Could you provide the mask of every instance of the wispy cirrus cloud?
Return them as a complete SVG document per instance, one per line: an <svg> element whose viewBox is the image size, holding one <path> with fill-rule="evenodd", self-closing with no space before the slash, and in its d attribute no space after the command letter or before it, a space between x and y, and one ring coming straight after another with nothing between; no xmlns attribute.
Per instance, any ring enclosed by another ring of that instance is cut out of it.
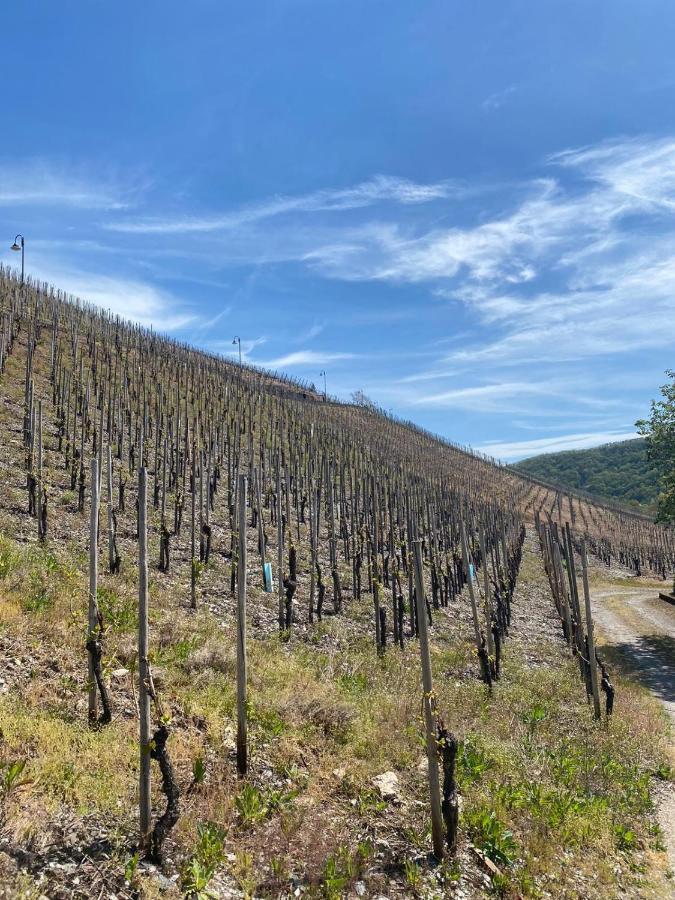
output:
<svg viewBox="0 0 675 900"><path fill-rule="evenodd" d="M131 204L135 191L121 188L111 180L80 171L73 167L59 166L45 160L35 159L24 162L10 161L0 162L0 206L57 206L96 210L123 210Z"/></svg>
<svg viewBox="0 0 675 900"><path fill-rule="evenodd" d="M634 138L630 139L606 141L598 145L563 151L548 158L552 164L582 171L587 176L618 196L626 198L640 208L650 205L671 209L675 204L675 158L672 138Z"/></svg>
<svg viewBox="0 0 675 900"><path fill-rule="evenodd" d="M581 196L568 196L553 178L535 180L525 187L526 199L510 214L467 227L433 228L421 231L398 223L373 223L347 232L343 241L335 241L316 248L304 258L329 276L349 280L375 280L412 283L429 282L441 287L456 279L457 290L468 284L477 283L487 287L498 283L505 288L534 281L542 264L549 265L554 257L600 237L613 220L626 213L623 201L618 202L605 191L592 190Z"/></svg>
<svg viewBox="0 0 675 900"><path fill-rule="evenodd" d="M307 366L320 366L336 362L355 359L357 354L342 352L328 352L308 350L300 350L275 358L266 360L256 361L256 364L260 365L266 368L275 369L291 368Z"/></svg>
<svg viewBox="0 0 675 900"><path fill-rule="evenodd" d="M316 337L323 332L327 324L323 322L321 323L316 323L309 327L306 331L299 335L297 339L300 343L314 339Z"/></svg>
<svg viewBox="0 0 675 900"><path fill-rule="evenodd" d="M225 317L229 316L232 311L231 305L227 305L215 315L202 321L199 326L202 329L208 329L213 327Z"/></svg>
<svg viewBox="0 0 675 900"><path fill-rule="evenodd" d="M41 265L32 267L32 272L40 279L59 286L74 296L101 307L123 318L161 331L173 332L198 322L198 317L194 312L185 308L183 303L169 292L161 290L155 286L132 277L118 277L49 265Z"/></svg>
<svg viewBox="0 0 675 900"><path fill-rule="evenodd" d="M35 241L29 245L29 276L37 281L51 284L72 297L98 306L125 319L162 332L176 332L200 322L200 316L190 304L172 292L144 279L137 274L115 262L115 274L111 274L105 259L96 253L86 254L79 244L77 254L61 254L48 242ZM9 268L16 267L18 254L0 248L0 261Z"/></svg>
<svg viewBox="0 0 675 900"><path fill-rule="evenodd" d="M402 378L374 389L373 393L410 408L423 408L443 410L460 410L476 414L496 413L551 417L560 414L569 415L569 405L576 406L578 418L584 415L579 409L586 408L593 410L600 404L605 412L613 407L612 401L600 401L581 392L578 379L563 384L555 378L520 380L497 379L486 382L482 376L477 376L469 369L443 373L432 371ZM450 386L438 386L449 379L455 384Z"/></svg>
<svg viewBox="0 0 675 900"><path fill-rule="evenodd" d="M484 341L482 345L459 349L446 357L447 362L479 364L481 360L496 359L503 364L520 365L554 357L557 361L572 360L666 346L672 343L672 334L666 325L675 315L675 235L663 237L620 241L623 259L589 261L584 270L573 274L561 290L545 291L523 299L504 297L504 333L493 340ZM486 320L491 320L493 303L500 304L503 298L477 298L476 306Z"/></svg>
<svg viewBox="0 0 675 900"><path fill-rule="evenodd" d="M290 213L338 212L367 207L383 203L414 205L449 196L451 189L450 183L421 184L393 176L378 175L371 179L351 187L338 189L323 189L299 196L280 196L255 204L250 204L235 210L211 216L158 217L105 223L103 227L108 230L136 234L183 234L221 231L252 224Z"/></svg>
<svg viewBox="0 0 675 900"><path fill-rule="evenodd" d="M504 400L522 399L529 396L554 396L560 391L552 388L550 384L526 382L505 382L457 388L429 394L421 394L413 401L413 405L434 406L445 408L477 409L483 412L503 408Z"/></svg>
<svg viewBox="0 0 675 900"><path fill-rule="evenodd" d="M492 457L506 461L514 461L536 455L550 453L555 453L567 450L584 449L596 446L640 437L634 432L626 431L622 432L606 431L602 432L577 433L532 440L506 442L490 441L475 448Z"/></svg>
<svg viewBox="0 0 675 900"><path fill-rule="evenodd" d="M675 317L675 223L669 217L675 202L675 140L642 138L608 143L558 154L547 162L553 174L524 186L524 198L506 215L485 218L480 224L426 229L396 222L377 222L346 230L342 240L331 240L306 253L304 261L325 276L348 281L377 281L398 284L425 284L438 299L459 303L476 315L483 329L480 342L474 341L438 360L440 370L454 364L497 362L515 366L551 358L572 360L603 354L666 346L673 341L668 323ZM562 176L573 172L573 181Z"/></svg>
<svg viewBox="0 0 675 900"><path fill-rule="evenodd" d="M492 112L502 107L517 90L517 85L512 84L491 94L480 104L484 112Z"/></svg>
<svg viewBox="0 0 675 900"><path fill-rule="evenodd" d="M666 352L673 344L671 323L675 317L675 139L641 137L566 150L545 160L535 177L516 183L467 186L448 179L426 182L381 175L347 187L322 189L295 196L277 196L211 214L199 209L168 215L120 215L128 194L86 179L38 179L25 201L101 210L85 241L73 234L79 256L98 256L102 268L120 267L134 274L75 278L77 270L51 280L136 320L178 329L188 322L195 339L203 342L224 318L223 295L233 311L232 329L250 330L242 319L260 284L284 297L286 274L295 279L292 297L308 278L348 283L344 296L359 297L336 316L319 300L296 335L267 326L269 335L242 341L242 358L270 368L298 370L334 365L348 394L351 379L379 402L430 417L452 410L532 422L567 419L578 409L579 433L597 436L626 430L620 426L633 414L601 420L622 398L583 371L584 363L637 351ZM162 287L185 279L221 291L218 306L199 316ZM388 326L397 337L385 339L397 368L382 357L381 335L359 345L358 328ZM208 348L237 357L230 339L208 341ZM69 253L65 235L59 248L32 242L35 251ZM0 181L0 198L19 197L19 189ZM431 323L438 309L442 331L434 333ZM359 353L341 353L341 346L354 347ZM448 309L459 327L450 330ZM342 343L347 327L355 340ZM320 333L322 350L311 346ZM266 360L257 358L264 343ZM333 283L329 296L340 296Z"/></svg>

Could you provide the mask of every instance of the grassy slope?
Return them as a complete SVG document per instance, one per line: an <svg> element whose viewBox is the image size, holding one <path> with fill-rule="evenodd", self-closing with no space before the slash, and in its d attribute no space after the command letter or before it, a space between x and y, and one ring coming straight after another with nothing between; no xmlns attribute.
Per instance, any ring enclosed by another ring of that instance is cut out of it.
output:
<svg viewBox="0 0 675 900"><path fill-rule="evenodd" d="M516 463L514 467L543 480L574 489L579 489L603 498L631 506L641 511L650 513L654 510L658 491L658 474L654 466L647 460L645 439L637 439L604 445L596 448L540 455Z"/></svg>
<svg viewBox="0 0 675 900"><path fill-rule="evenodd" d="M660 710L639 689L619 682L617 712L609 726L592 723L574 664L564 654L535 547L527 548L501 682L490 697L477 679L467 604L435 614L433 661L438 708L461 742L458 777L462 802L460 851L456 860L436 869L430 865L417 647L413 642L378 659L372 647L371 600L348 601L346 615L296 630L288 642L274 634L275 611L250 578L251 775L245 782L236 778L233 753L235 643L227 561L218 557L200 583L200 611L190 612L184 559L178 577L151 571L151 657L164 709L172 718L170 749L184 795L182 816L173 835L164 884L155 872L133 864L137 759L133 683L136 580L130 512L122 528L123 573L114 578L101 571L101 597L106 619L105 659L116 711L113 723L100 732L86 726L86 517L77 515L75 497L55 488L65 481L54 451L46 454L52 533L46 549L35 545L35 523L25 515L25 480L20 468L20 361L11 359L6 378L7 401L0 407L0 428L8 438L0 455L0 674L0 764L25 759L27 781L5 799L5 836L0 847L0 881L9 896L98 896L104 884L119 896L177 896L215 861L210 887L223 896L228 888L248 895L287 896L299 885L310 896L339 897L361 880L368 895L449 896L458 885L466 898L496 892L511 896L666 897L658 835L650 812L650 775L663 769L667 749ZM401 803L384 803L372 786L373 776L394 769L401 780ZM502 872L491 880L470 845L482 847ZM163 806L155 775L155 810Z"/></svg>
<svg viewBox="0 0 675 900"><path fill-rule="evenodd" d="M254 639L250 646L252 773L248 783L237 782L233 760L234 693L232 628L217 628L207 611L194 617L174 602L153 609L153 656L164 705L173 715L171 750L182 786L190 786L195 760L203 759L207 778L189 794L175 835L174 860L195 852L197 824L214 819L225 829L227 858L217 878L275 896L292 874L324 896L361 876L373 894L385 889L384 871L404 890L430 877L425 853L429 845L421 738L419 675L416 645L377 658L369 639L343 619L329 619L302 640ZM436 630L434 662L438 706L462 742L458 780L462 797L462 856L439 874L451 883L465 869L469 886L481 883L467 848L468 837L492 854L504 875L496 881L506 890L534 896L544 887L555 896L584 891L583 896L660 896L640 872L659 843L649 815L649 776L665 764L665 744L658 737L664 727L658 711L637 689L620 683L617 713L608 728L592 723L575 668L553 633L533 634L527 604L540 590L540 560L529 551L517 608L523 619L507 645L504 676L491 699L477 680L466 625L445 620ZM86 591L75 561L4 539L0 551L4 600L1 611L2 641L25 659L0 702L3 762L25 757L31 782L9 802L8 823L16 844L42 846L50 823L93 816L116 834L109 874L122 874L133 834L136 755L133 698L127 677L113 679L117 718L104 732L86 728L82 638ZM135 620L125 612L114 625L106 643L109 669L127 662ZM391 769L401 778L403 805L384 805L372 787L372 777ZM108 593L115 609L131 608L132 578ZM137 883L153 896L153 878L137 874ZM367 617L368 602L350 615Z"/></svg>

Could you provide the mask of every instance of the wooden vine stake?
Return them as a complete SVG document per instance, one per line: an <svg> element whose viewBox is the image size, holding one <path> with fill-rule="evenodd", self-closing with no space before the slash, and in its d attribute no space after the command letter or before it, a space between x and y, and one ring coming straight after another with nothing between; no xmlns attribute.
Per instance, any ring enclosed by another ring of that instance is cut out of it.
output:
<svg viewBox="0 0 675 900"><path fill-rule="evenodd" d="M148 650L148 560L147 537L147 469L142 465L139 469L138 494L139 524L139 614L138 637L138 693L139 699L140 741L139 815L140 823L139 848L144 854L150 850L151 842L151 699L150 693Z"/></svg>
<svg viewBox="0 0 675 900"><path fill-rule="evenodd" d="M415 588L423 689L423 701L425 724L432 825L432 837L433 853L437 860L442 860L445 854L443 821L441 805L436 726L434 711L433 684L429 646L427 616L426 612L422 566L421 540L414 540L415 569Z"/></svg>
<svg viewBox="0 0 675 900"><path fill-rule="evenodd" d="M95 455L91 461L91 503L88 626L86 646L88 657L88 717L90 725L106 725L112 720L111 698L104 678L102 666L102 621L97 601L98 561L97 549L100 499L100 485L98 479L98 460ZM98 716L97 692L101 694L102 714Z"/></svg>
<svg viewBox="0 0 675 900"><path fill-rule="evenodd" d="M98 626L97 586L98 574L97 541L98 533L99 500L98 461L94 456L91 461L91 500L89 558L89 590L88 613L88 628L87 643L89 647L96 639ZM97 707L97 691L94 654L90 648L88 655L88 717L90 724L96 723L98 714Z"/></svg>
<svg viewBox="0 0 675 900"><path fill-rule="evenodd" d="M193 441L191 463L192 467L191 474L191 609L197 609L196 596L196 580L197 574L195 534L196 500L196 485L195 462L196 451L194 442Z"/></svg>
<svg viewBox="0 0 675 900"><path fill-rule="evenodd" d="M113 482L112 453L110 444L107 445L107 486L108 546L109 568L110 573L114 574L119 571L120 561L116 544L116 529L115 514L113 506Z"/></svg>
<svg viewBox="0 0 675 900"><path fill-rule="evenodd" d="M491 590L489 580L488 566L486 545L483 527L481 523L479 530L479 544L481 555L483 575L484 609L486 624L486 635L491 677L497 679L496 656L496 651L493 632L493 617L491 597Z"/></svg>
<svg viewBox="0 0 675 900"><path fill-rule="evenodd" d="M44 489L43 478L43 450L42 399L38 403L37 439L38 447L37 472L37 504L38 536L41 541L45 541L47 536L46 529L46 493Z"/></svg>
<svg viewBox="0 0 675 900"><path fill-rule="evenodd" d="M485 646L483 636L481 632L475 595L472 568L470 561L466 531L463 519L460 523L461 533L462 555L467 580L472 611L476 649L483 681L491 688L491 676L488 655Z"/></svg>
<svg viewBox="0 0 675 900"><path fill-rule="evenodd" d="M278 463L276 478L276 492L277 542L278 546L277 553L277 560L278 620L280 633L285 630L285 597L283 581L283 561L284 539L284 531L282 513L281 479L280 474L280 466ZM287 522L287 527L290 531L290 526Z"/></svg>
<svg viewBox="0 0 675 900"><path fill-rule="evenodd" d="M586 545L585 541L582 537L581 544L581 552L585 606L588 657L589 661L593 699L595 719L599 720L601 717L601 710L599 692L594 635L589 584Z"/></svg>
<svg viewBox="0 0 675 900"><path fill-rule="evenodd" d="M238 486L239 514L239 547L237 573L238 579L237 612L237 768L239 775L246 775L248 758L247 747L247 669L246 646L246 583L247 561L246 522L247 488L247 477L240 474Z"/></svg>

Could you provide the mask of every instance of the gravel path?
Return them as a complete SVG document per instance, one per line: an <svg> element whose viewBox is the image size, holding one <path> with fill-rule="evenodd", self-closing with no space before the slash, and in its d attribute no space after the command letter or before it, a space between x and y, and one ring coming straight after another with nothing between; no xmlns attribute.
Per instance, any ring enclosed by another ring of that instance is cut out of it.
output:
<svg viewBox="0 0 675 900"><path fill-rule="evenodd" d="M675 730L675 607L660 599L656 588L611 586L592 590L593 610L599 637L630 675L643 684L661 701L668 714ZM675 790L671 784L669 790L663 792L659 805L659 818L668 852L671 870L675 871ZM675 764L675 745L671 746L671 753Z"/></svg>
<svg viewBox="0 0 675 900"><path fill-rule="evenodd" d="M596 624L605 641L629 671L661 700L675 726L675 607L659 599L657 590L653 588L631 588L612 587L611 589L593 590L592 597Z"/></svg>

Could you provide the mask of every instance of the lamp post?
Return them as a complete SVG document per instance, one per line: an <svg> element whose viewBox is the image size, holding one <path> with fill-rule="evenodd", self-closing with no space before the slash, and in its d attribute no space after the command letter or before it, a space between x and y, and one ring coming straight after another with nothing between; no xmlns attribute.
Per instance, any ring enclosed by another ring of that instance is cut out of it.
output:
<svg viewBox="0 0 675 900"><path fill-rule="evenodd" d="M324 402L328 401L327 400L326 376L326 371L324 370L318 374L321 376L319 377L323 377L324 381Z"/></svg>
<svg viewBox="0 0 675 900"><path fill-rule="evenodd" d="M239 352L239 363L240 367L242 365L241 350L241 340L239 336L235 336L232 342L233 346L234 345L238 344Z"/></svg>
<svg viewBox="0 0 675 900"><path fill-rule="evenodd" d="M14 251L21 251L21 283L23 286L24 280L24 237L20 234L16 234L14 242L10 249ZM20 244L17 242L20 238Z"/></svg>

